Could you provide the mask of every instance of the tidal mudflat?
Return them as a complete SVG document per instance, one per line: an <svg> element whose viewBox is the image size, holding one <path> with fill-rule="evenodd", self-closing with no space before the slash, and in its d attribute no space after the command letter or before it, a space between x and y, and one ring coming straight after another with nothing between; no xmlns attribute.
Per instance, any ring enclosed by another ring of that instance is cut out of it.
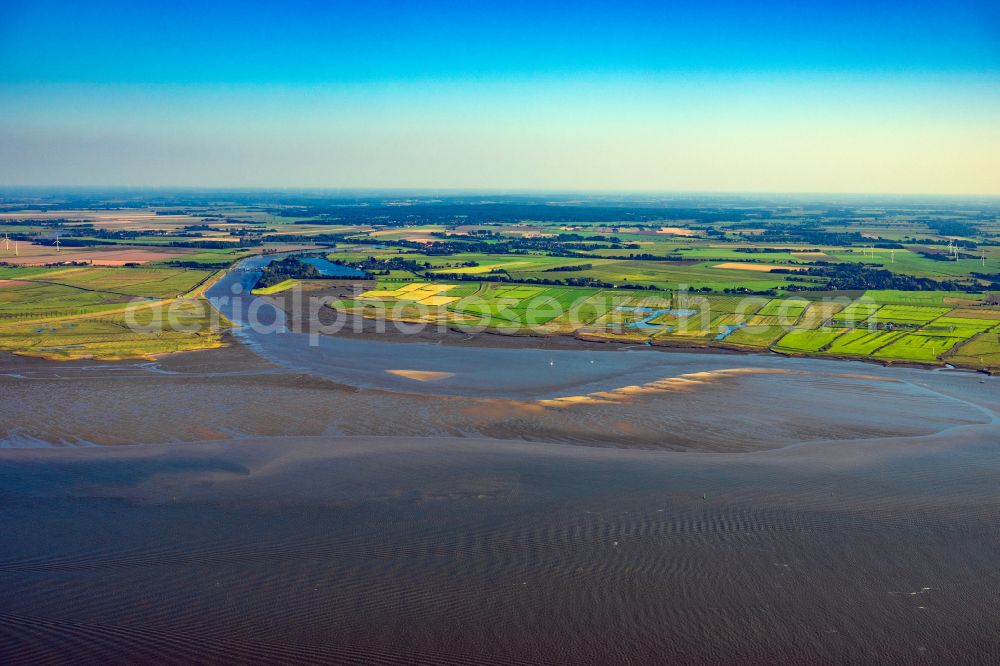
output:
<svg viewBox="0 0 1000 666"><path fill-rule="evenodd" d="M153 362L60 363L6 356L0 380L0 426L5 447L144 444L276 436L340 436L485 437L608 447L720 452L768 450L806 442L928 435L991 422L997 408L996 380L965 372L943 372L768 357L674 354L650 351L556 352L549 350L473 349L428 345L407 345L334 339L330 343L347 346L343 357L313 348L320 365L315 372L302 367L305 355L286 366L258 356L242 346L169 357ZM514 391L493 379L542 376ZM527 366L509 367L519 359L533 359L542 370L532 374ZM481 351L479 364L471 367L464 359ZM436 354L411 352L420 346ZM375 350L366 358L358 350Z"/></svg>
<svg viewBox="0 0 1000 666"><path fill-rule="evenodd" d="M1000 652L995 630L1000 501L1000 396L995 379L976 374L758 355L668 353L642 349L482 348L327 337L316 347L280 326L267 335L239 329L227 348L140 362L53 362L5 355L0 366L0 518L5 526L0 564L0 654L7 662L64 663L210 660L219 663L469 662L484 663L836 663L995 662Z"/></svg>

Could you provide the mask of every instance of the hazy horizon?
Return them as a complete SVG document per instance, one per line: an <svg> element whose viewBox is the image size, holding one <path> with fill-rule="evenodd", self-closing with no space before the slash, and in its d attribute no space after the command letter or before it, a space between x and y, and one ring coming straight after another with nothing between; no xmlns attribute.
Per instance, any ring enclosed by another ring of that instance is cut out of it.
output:
<svg viewBox="0 0 1000 666"><path fill-rule="evenodd" d="M508 197L512 198L549 197L561 198L578 197L597 200L612 198L622 198L632 203L641 203L637 199L647 198L666 199L711 199L716 198L754 201L786 198L790 200L800 199L807 203L820 203L820 198L877 202L881 199L900 199L911 203L938 200L947 201L1000 200L1000 194L978 193L886 192L737 191L681 190L541 189L518 188L374 187L225 186L171 185L101 185L85 184L75 185L46 184L0 185L0 196L35 195L57 196L63 194L110 195L125 194L144 195L171 194L226 195L230 194L299 195L347 199L361 197L413 197L430 200L436 197Z"/></svg>
<svg viewBox="0 0 1000 666"><path fill-rule="evenodd" d="M219 3L151 8L119 3L11 2L0 9L0 186L533 191L861 194L994 196L1000 194L1000 11L990 2L963 2L945 7L930 2L822 3L803 8L795 3L632 3L582 2L567 10L557 3L469 4L458 11L447 3L287 4Z"/></svg>

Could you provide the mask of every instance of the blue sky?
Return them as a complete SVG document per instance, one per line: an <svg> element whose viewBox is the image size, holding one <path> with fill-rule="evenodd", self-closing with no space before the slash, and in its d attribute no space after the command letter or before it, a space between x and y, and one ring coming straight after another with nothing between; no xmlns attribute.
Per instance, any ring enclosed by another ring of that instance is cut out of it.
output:
<svg viewBox="0 0 1000 666"><path fill-rule="evenodd" d="M568 189L971 192L996 194L1000 179L1000 71L1000 2L413 2L160 2L0 2L0 184L420 187Z"/></svg>

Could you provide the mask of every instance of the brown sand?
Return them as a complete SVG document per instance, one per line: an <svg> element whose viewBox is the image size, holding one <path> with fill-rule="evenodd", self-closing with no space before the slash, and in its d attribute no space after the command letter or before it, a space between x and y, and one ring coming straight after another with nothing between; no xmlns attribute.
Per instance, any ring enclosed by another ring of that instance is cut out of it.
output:
<svg viewBox="0 0 1000 666"><path fill-rule="evenodd" d="M454 374L449 372L426 371L397 369L386 370L386 373L422 382L427 381L434 381L454 376Z"/></svg>
<svg viewBox="0 0 1000 666"><path fill-rule="evenodd" d="M127 263L145 263L180 257L190 254L189 250L140 248L110 248L100 247L66 248L57 252L54 247L46 246L19 244L17 257L13 250L0 252L0 261L21 266L43 265L64 262L86 262L99 266L121 266Z"/></svg>
<svg viewBox="0 0 1000 666"><path fill-rule="evenodd" d="M476 436L623 448L741 452L778 448L794 442L930 434L950 425L982 422L982 412L924 391L913 392L908 383L876 381L856 373L842 375L780 372L763 369L741 369L745 362L717 372L683 372L643 386L623 376L616 387L562 400L507 399L423 394L418 387L423 374L416 374L414 389L365 389L274 366L240 344L221 349L170 356L154 362L49 362L0 354L0 436L20 441L115 444L173 442L256 437L340 435L359 436ZM936 383L956 381L941 373L924 374ZM973 375L963 375L975 389L979 387Z"/></svg>

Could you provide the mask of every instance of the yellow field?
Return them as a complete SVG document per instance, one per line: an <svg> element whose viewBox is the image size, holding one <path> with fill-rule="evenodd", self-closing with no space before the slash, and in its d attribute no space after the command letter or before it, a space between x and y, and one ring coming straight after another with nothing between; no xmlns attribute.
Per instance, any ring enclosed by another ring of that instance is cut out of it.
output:
<svg viewBox="0 0 1000 666"><path fill-rule="evenodd" d="M531 262L525 261L514 261L505 263L485 264L481 265L455 268L443 269L438 272L444 272L458 274L479 274L488 273L495 269L503 269L526 265Z"/></svg>
<svg viewBox="0 0 1000 666"><path fill-rule="evenodd" d="M427 243L442 242L442 239L430 236L431 233L443 231L443 227L419 227L421 228L399 229L390 229L370 232L369 236L376 237L383 237L395 240L404 240L421 243Z"/></svg>
<svg viewBox="0 0 1000 666"><path fill-rule="evenodd" d="M394 291L378 290L372 290L361 294L360 298L377 300L392 299L400 301L411 301L428 306L442 306L460 299L441 295L449 290L453 289L456 285L449 285L422 283L410 283Z"/></svg>
<svg viewBox="0 0 1000 666"><path fill-rule="evenodd" d="M715 265L714 268L740 270L763 272L769 272L776 269L798 270L802 270L802 267L786 265L772 265L752 263L730 262L726 262Z"/></svg>
<svg viewBox="0 0 1000 666"><path fill-rule="evenodd" d="M292 288L301 283L300 281L295 279L289 279L273 285L266 287L252 290L251 293L255 295L269 295L281 292Z"/></svg>
<svg viewBox="0 0 1000 666"><path fill-rule="evenodd" d="M422 299L420 303L425 305L436 306L446 305L459 300L457 297L439 296L433 296Z"/></svg>

